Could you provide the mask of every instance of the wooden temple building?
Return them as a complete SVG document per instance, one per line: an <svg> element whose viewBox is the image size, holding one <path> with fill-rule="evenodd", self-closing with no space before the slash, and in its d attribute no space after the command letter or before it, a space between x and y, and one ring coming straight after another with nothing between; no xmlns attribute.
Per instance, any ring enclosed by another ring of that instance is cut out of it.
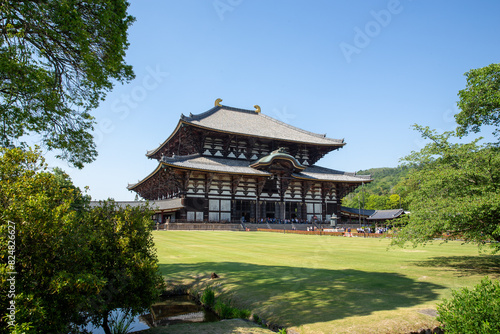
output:
<svg viewBox="0 0 500 334"><path fill-rule="evenodd" d="M328 222L332 214L341 217L340 199L360 185L371 181L370 176L348 173L315 165L323 156L344 146L344 140L332 139L320 134L309 132L287 124L263 114L257 105L253 111L221 105L219 98L212 109L200 114L181 115L180 120L170 136L159 147L146 153L148 158L158 160L158 165L153 172L137 183L128 185L128 189L135 192L143 198L157 203L158 222L172 221L181 222L260 222L266 219Z"/></svg>

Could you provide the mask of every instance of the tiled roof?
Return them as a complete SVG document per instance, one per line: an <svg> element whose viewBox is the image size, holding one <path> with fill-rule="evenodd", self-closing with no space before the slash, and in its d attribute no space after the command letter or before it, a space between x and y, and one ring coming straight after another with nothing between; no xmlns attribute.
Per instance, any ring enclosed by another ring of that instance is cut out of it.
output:
<svg viewBox="0 0 500 334"><path fill-rule="evenodd" d="M254 168L257 168L270 165L271 164L276 160L280 160L280 159L289 161L292 164L296 171L300 171L305 170L306 166L301 165L294 157L284 152L280 149L274 151L270 154L266 156L265 156L254 163L253 162L250 166Z"/></svg>
<svg viewBox="0 0 500 334"><path fill-rule="evenodd" d="M395 209L393 210L378 210L367 219L370 220L385 220L398 218L400 216L404 213L404 209Z"/></svg>
<svg viewBox="0 0 500 334"><path fill-rule="evenodd" d="M313 165L308 167L300 173L294 173L293 176L300 178L306 178L324 181L333 181L354 182L358 183L361 182L365 182L367 183L372 181L369 175L358 175L354 173L345 172L331 169L323 167Z"/></svg>
<svg viewBox="0 0 500 334"><path fill-rule="evenodd" d="M145 202L147 201L115 201L116 205L123 208L128 207L126 206L135 207L145 205L147 202L152 210L161 211L170 211L182 208L184 207L183 203L181 198L174 198L172 199L161 200ZM89 206L94 207L99 206L101 202L99 201L91 201Z"/></svg>
<svg viewBox="0 0 500 334"><path fill-rule="evenodd" d="M376 210L369 210L365 209L351 208L342 206L341 209L342 212L344 212L357 215L361 214L361 216L370 216L376 212Z"/></svg>
<svg viewBox="0 0 500 334"><path fill-rule="evenodd" d="M155 175L160 169L162 165L171 166L191 170L236 174L263 176L271 176L271 173L256 169L249 166L249 162L245 160L222 158L202 156L198 154L192 154L194 155L167 157L163 157L160 161L160 163L156 169L144 179L134 184L129 184L127 188L131 190ZM357 175L354 173L349 173L317 166L310 166L300 173L293 173L292 176L301 179L305 179L321 181L348 182L358 183L365 182L367 183L372 181L369 175Z"/></svg>
<svg viewBox="0 0 500 334"><path fill-rule="evenodd" d="M153 201L151 203L152 208L155 210L166 211L170 211L182 208L184 207L184 205L181 198L174 198L170 199Z"/></svg>
<svg viewBox="0 0 500 334"><path fill-rule="evenodd" d="M160 170L162 165L172 166L185 169L192 170L237 174L253 175L268 176L272 174L249 167L247 160L242 160L221 158L200 156L199 154L192 154L194 155L167 157L162 157L159 164L155 170L146 177L136 183L128 185L127 189L131 190L155 175Z"/></svg>
<svg viewBox="0 0 500 334"><path fill-rule="evenodd" d="M330 145L341 146L345 145L343 139L335 139L329 138L322 134L318 134L295 127L253 110L248 110L224 106L216 106L206 112L196 115L185 116L181 114L181 120L194 125L219 131L275 139L319 145Z"/></svg>
<svg viewBox="0 0 500 334"><path fill-rule="evenodd" d="M159 161L162 163L183 168L218 172L244 174L251 174L267 176L272 174L249 167L248 161L244 160L231 159L212 157L200 156L198 153L193 155L174 157L164 157Z"/></svg>
<svg viewBox="0 0 500 334"><path fill-rule="evenodd" d="M114 201L115 204L120 207L125 208L128 206L135 207L143 205L147 202L143 201ZM95 208L93 207L98 207L102 205L102 201L90 201L90 207Z"/></svg>
<svg viewBox="0 0 500 334"><path fill-rule="evenodd" d="M179 157L163 157L161 163L175 166L183 168L219 172L238 174L250 174L266 176L272 175L270 173L249 167L248 161L243 160L209 157L201 156L196 154L192 155ZM300 173L293 173L293 177L322 181L361 182L371 182L370 175L358 175L317 166L310 166Z"/></svg>

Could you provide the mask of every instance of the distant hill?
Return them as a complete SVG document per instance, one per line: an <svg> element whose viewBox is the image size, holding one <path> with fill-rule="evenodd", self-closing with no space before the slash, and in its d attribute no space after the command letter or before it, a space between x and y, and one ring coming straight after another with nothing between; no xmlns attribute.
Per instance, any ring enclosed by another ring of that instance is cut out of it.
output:
<svg viewBox="0 0 500 334"><path fill-rule="evenodd" d="M367 184L362 187L358 187L355 191L342 199L342 205L356 208L360 205L366 209L376 209L378 210L399 208L401 205L404 209L404 198L400 198L394 188L399 182L403 178L408 174L409 167L397 167L393 168L387 167L381 168L374 168L358 171L357 174L370 174L373 181Z"/></svg>
<svg viewBox="0 0 500 334"><path fill-rule="evenodd" d="M387 195L392 194L392 191L399 181L408 174L409 168L407 167L396 167L394 168L385 167L381 168L370 168L372 169L358 171L357 174L370 174L373 181L365 186L364 190L368 193L378 195ZM358 187L357 191L361 190Z"/></svg>

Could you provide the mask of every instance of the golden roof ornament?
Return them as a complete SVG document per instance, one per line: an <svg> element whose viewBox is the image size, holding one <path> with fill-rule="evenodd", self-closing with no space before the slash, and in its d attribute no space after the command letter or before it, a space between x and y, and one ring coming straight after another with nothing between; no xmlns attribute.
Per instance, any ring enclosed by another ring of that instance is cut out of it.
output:
<svg viewBox="0 0 500 334"><path fill-rule="evenodd" d="M215 101L215 107L221 107L221 106L220 102L224 101L220 98L217 98Z"/></svg>
<svg viewBox="0 0 500 334"><path fill-rule="evenodd" d="M262 111L261 110L260 106L256 105L254 105L254 108L256 108L255 112L258 114Z"/></svg>

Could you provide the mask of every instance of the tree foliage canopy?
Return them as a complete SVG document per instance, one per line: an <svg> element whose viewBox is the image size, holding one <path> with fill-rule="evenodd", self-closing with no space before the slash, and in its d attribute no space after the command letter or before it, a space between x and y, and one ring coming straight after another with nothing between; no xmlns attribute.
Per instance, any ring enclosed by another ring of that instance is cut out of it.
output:
<svg viewBox="0 0 500 334"><path fill-rule="evenodd" d="M342 205L353 208L359 208L377 210L399 209L400 207L407 208L405 198L401 197L401 190L397 187L398 183L408 172L408 168L404 167L398 167L394 168L374 168L357 172L364 175L368 174L372 176L373 181L357 189L342 199Z"/></svg>
<svg viewBox="0 0 500 334"><path fill-rule="evenodd" d="M467 73L467 87L459 92L460 99L458 105L461 110L455 117L458 124L456 131L439 134L427 127L415 125L415 129L420 132L423 138L431 141L419 152L413 152L402 160L404 164L414 167L406 178L399 186L405 189L411 214L399 220L404 226L398 234L394 243L402 245L408 241L418 244L423 243L446 234L480 245L491 243L495 252L500 250L500 150L498 143L480 144L481 137L468 143L457 143L459 139L471 132L480 132L483 125L491 125L495 127L494 134L500 138L500 64L492 64L486 67L472 70Z"/></svg>
<svg viewBox="0 0 500 334"><path fill-rule="evenodd" d="M480 245L493 241L493 246L498 250L500 246L500 231L499 219L500 215L500 149L489 145L482 145L478 144L479 139L469 143L451 143L452 132L438 134L427 127L415 126L422 136L430 141L421 151L415 152L404 158L403 162L414 167L400 186L406 190L406 197L409 201L411 214L403 219L406 224L398 234L397 243L402 244L408 241L416 243L424 243L437 237L442 237L443 233Z"/></svg>
<svg viewBox="0 0 500 334"><path fill-rule="evenodd" d="M101 325L106 329L110 310L121 308L135 314L149 307L157 295L157 287L161 281L151 233L153 227L150 210L146 206L119 208L111 200L93 208L89 206L89 198L73 185L67 175L58 170L55 174L50 172L37 152L24 152L20 149L0 149L0 257L2 261L0 268L0 333L6 333L8 306L15 301L15 325L27 333L69 333L78 326L90 322ZM12 278L11 272L15 272L15 292L13 297L8 293L10 285L7 279ZM13 228L15 238L8 239Z"/></svg>
<svg viewBox="0 0 500 334"><path fill-rule="evenodd" d="M86 163L93 161L97 155L92 134L94 119L90 113L112 88L114 81L124 82L134 78L131 66L124 64L125 51L128 47L127 29L135 19L127 14L128 2L124 0L68 0L24 1L0 0L0 145L4 147L22 146L24 135L36 134L41 137L41 143L50 150L59 150L59 157L80 168Z"/></svg>
<svg viewBox="0 0 500 334"><path fill-rule="evenodd" d="M91 306L85 313L95 326L102 325L106 333L110 333L108 321L111 311L120 309L128 314L136 315L148 308L157 296L162 280L158 270L156 252L151 232L153 225L151 218L152 212L146 207L129 207L125 209L117 208L113 201L104 201L98 206L89 211L85 221L87 234L92 236L87 245L92 255L92 270L98 272L100 276L106 279L106 286L91 298Z"/></svg>
<svg viewBox="0 0 500 334"><path fill-rule="evenodd" d="M460 136L466 135L470 132L479 133L483 125L491 125L495 127L494 135L500 139L500 64L492 64L485 67L471 70L465 74L467 78L467 85L465 89L459 91L459 100L458 105L461 111L454 116L459 126L456 130Z"/></svg>

